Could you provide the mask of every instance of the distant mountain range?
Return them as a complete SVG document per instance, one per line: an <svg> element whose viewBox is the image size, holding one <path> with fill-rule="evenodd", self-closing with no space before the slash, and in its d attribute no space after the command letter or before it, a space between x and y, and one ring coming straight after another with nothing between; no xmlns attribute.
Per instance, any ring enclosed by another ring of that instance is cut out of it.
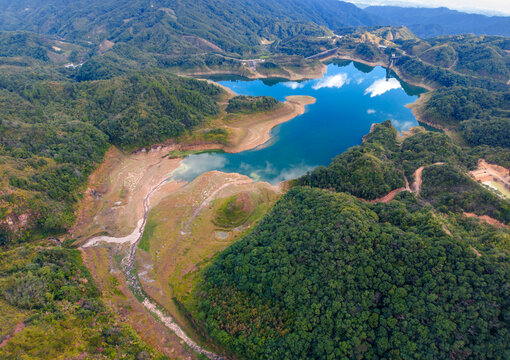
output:
<svg viewBox="0 0 510 360"><path fill-rule="evenodd" d="M27 31L67 40L87 47L96 46L102 53L118 43L117 52L123 56L138 59L147 54L157 54L175 56L220 52L248 56L263 50L274 41L293 38L299 35L311 37L326 37L349 28L393 25L398 26L405 25L423 39L443 35L467 33L510 36L510 17L492 17L463 13L446 9L405 8L392 6L377 6L361 9L351 3L335 0L150 0L22 0L15 2L8 0L0 0L0 31ZM120 43L128 46L120 48Z"/></svg>
<svg viewBox="0 0 510 360"><path fill-rule="evenodd" d="M373 6L363 9L366 13L371 14L380 18L380 25L404 25L411 29L415 34L423 38L428 38L437 36L470 33L481 35L485 34L490 35L510 36L510 17L506 16L488 16L477 14L470 14L448 9L444 7L438 8L412 8L392 6Z"/></svg>

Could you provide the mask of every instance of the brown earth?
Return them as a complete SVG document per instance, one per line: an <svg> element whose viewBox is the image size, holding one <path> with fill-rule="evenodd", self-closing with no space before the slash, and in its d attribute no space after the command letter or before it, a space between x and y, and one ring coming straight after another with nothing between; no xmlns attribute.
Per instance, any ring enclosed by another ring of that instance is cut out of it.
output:
<svg viewBox="0 0 510 360"><path fill-rule="evenodd" d="M444 163L442 162L438 162L427 166L423 166L419 168L414 172L413 176L414 180L412 185L411 187L412 191L418 195L421 193L422 185L422 174L424 169L433 166L444 165Z"/></svg>
<svg viewBox="0 0 510 360"><path fill-rule="evenodd" d="M124 154L113 146L107 153L104 161L98 169L90 176L88 188L84 196L78 218L77 225L71 230L70 235L80 244L93 235L104 234L121 237L131 234L135 229L139 221L143 216L143 200L155 185L171 175L180 163L180 159L169 159L164 157L175 147L155 147L148 151L144 150L128 155ZM167 194L185 184L170 182L159 190L152 200L154 204Z"/></svg>
<svg viewBox="0 0 510 360"><path fill-rule="evenodd" d="M225 152L236 153L252 149L269 141L271 137L271 130L278 125L288 121L304 113L305 111L305 106L315 103L316 99L308 96L289 96L284 104L275 111L247 116L243 116L241 120L229 122L227 128L231 130L233 134L232 144L224 148Z"/></svg>
<svg viewBox="0 0 510 360"><path fill-rule="evenodd" d="M501 228L509 229L510 227L510 226L506 225L495 219L486 215L480 216L473 213L468 213L464 212L463 215L469 218L475 218L480 220L481 221L494 226Z"/></svg>
<svg viewBox="0 0 510 360"><path fill-rule="evenodd" d="M198 271L217 253L223 250L246 232L267 210L276 200L279 194L279 189L266 183L258 182L239 174L229 174L213 171L204 174L167 197L152 209L148 221L151 232L148 252L139 249L137 253L138 274L143 287L148 295L171 314L175 321L195 339L199 339L185 317L183 316L174 299L181 302L188 296ZM218 228L214 223L218 209L226 199L239 194L242 198L251 197L251 201L244 201L255 208L252 215L245 224L238 228L229 230L220 229L228 235L224 238L217 236Z"/></svg>
<svg viewBox="0 0 510 360"><path fill-rule="evenodd" d="M172 359L194 360L199 358L194 354L186 349L183 345L181 340L174 334L166 329L166 327L154 318L134 296L127 285L126 280L122 272L116 263L114 256L118 250L113 247L98 247L82 249L83 262L91 272L91 274L102 293L102 298L106 305L112 308L122 321L130 325L146 343L159 352L168 356Z"/></svg>
<svg viewBox="0 0 510 360"><path fill-rule="evenodd" d="M488 164L484 159L480 159L478 163L478 168L475 170L470 172L470 175L477 181L481 182L492 181L497 182L503 185L506 189L510 190L510 170L500 166L492 164Z"/></svg>
<svg viewBox="0 0 510 360"><path fill-rule="evenodd" d="M263 79L276 77L280 78L282 77L290 81L296 81L314 79L323 77L327 70L327 66L321 63L317 66L301 69L299 73L288 68L282 67L283 71L285 71L288 75L283 75L279 73L272 75L264 75L248 66L244 66L240 69L232 70L225 69L217 70L207 69L209 70L194 71L179 73L182 76L199 76L222 75L228 74L239 75L251 79Z"/></svg>
<svg viewBox="0 0 510 360"><path fill-rule="evenodd" d="M7 345L10 339L20 332L25 328L25 324L26 323L22 322L16 325L12 333L12 334L6 336L0 344L0 349Z"/></svg>
<svg viewBox="0 0 510 360"><path fill-rule="evenodd" d="M105 40L102 41L99 46L99 51L100 53L104 53L112 48L115 44L114 42L110 41L105 39Z"/></svg>

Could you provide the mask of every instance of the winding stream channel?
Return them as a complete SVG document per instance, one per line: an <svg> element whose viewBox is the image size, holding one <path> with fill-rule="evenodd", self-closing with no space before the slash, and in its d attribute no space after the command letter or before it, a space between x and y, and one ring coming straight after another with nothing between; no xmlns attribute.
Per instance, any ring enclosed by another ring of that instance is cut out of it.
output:
<svg viewBox="0 0 510 360"><path fill-rule="evenodd" d="M405 105L414 101L422 90L408 85L395 78L388 78L384 68L373 68L350 62L339 62L328 66L328 71L324 78L299 82L248 80L235 78L216 78L220 83L243 95L269 95L281 100L290 95L309 95L317 98L317 104L309 106L305 114L275 128L272 140L256 149L235 154L210 154L192 155L183 160L180 167L171 174L164 177L151 189L143 200L143 215L132 234L122 238L99 236L88 241L83 247L97 246L101 243L129 244L129 248L121 263L121 268L134 295L141 300L144 307L180 338L194 351L212 360L228 359L203 348L185 334L182 328L151 299L144 293L134 268L136 250L143 234L151 206L151 197L166 183L173 180L190 181L208 171L217 170L229 173L241 173L255 180L263 180L275 184L301 175L319 165L327 165L334 156L361 142L361 137L368 132L372 124L390 119L399 132L419 124ZM188 221L183 224L180 240L187 235L189 228L202 210L206 208L220 191L229 186L252 182L233 177L212 192L193 212Z"/></svg>

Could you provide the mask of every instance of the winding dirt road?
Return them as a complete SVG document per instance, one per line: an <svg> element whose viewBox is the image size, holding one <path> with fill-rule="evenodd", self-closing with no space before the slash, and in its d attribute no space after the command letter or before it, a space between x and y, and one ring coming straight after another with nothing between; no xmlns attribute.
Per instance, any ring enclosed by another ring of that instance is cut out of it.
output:
<svg viewBox="0 0 510 360"><path fill-rule="evenodd" d="M422 188L422 176L423 170L429 167L441 165L442 165L446 164L443 162L438 162L433 164L421 167L416 170L413 175L414 179L414 181L411 188L414 193L416 193L416 195L420 195Z"/></svg>

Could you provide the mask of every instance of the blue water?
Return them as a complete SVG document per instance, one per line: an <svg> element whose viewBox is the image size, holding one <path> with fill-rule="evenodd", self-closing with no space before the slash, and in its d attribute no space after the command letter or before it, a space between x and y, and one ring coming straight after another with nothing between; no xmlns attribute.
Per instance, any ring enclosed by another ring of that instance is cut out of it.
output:
<svg viewBox="0 0 510 360"><path fill-rule="evenodd" d="M408 85L394 77L387 79L386 69L379 67L373 68L350 62L341 62L328 65L327 74L321 79L293 82L282 80L249 80L230 76L226 77L217 77L212 79L242 95L263 95L272 96L283 102L289 95L309 95L317 99L315 104L307 106L305 114L274 128L269 142L255 149L235 154L219 153L208 153L190 156L183 160L183 165L174 174L175 178L190 181L206 171L217 170L225 172L235 172L275 184L281 181L295 178L320 165L328 165L334 157L350 147L360 144L363 136L368 133L372 124L390 119L397 130L402 131L418 125L412 113L405 105L414 102L422 90Z"/></svg>

